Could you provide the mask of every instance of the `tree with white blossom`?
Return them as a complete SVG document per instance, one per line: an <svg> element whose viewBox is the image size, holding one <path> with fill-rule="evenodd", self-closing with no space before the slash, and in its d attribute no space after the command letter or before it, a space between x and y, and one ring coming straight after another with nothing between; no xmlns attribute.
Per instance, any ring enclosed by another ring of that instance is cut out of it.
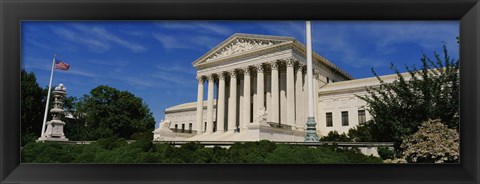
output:
<svg viewBox="0 0 480 184"><path fill-rule="evenodd" d="M459 133L454 129L450 129L443 123L439 119L431 120L431 119L422 123L417 132L412 135L405 137L402 144L401 143L401 148L404 149L403 154L403 158L409 162L418 163L454 163L459 161Z"/></svg>

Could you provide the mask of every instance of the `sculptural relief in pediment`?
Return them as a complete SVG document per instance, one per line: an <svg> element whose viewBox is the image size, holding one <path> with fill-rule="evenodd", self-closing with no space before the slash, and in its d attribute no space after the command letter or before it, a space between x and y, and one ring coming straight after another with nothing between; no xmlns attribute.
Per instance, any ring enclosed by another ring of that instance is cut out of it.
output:
<svg viewBox="0 0 480 184"><path fill-rule="evenodd" d="M280 41L266 40L265 40L243 39L239 38L231 42L227 45L216 52L206 59L207 62L213 60L234 55L239 53L268 47L273 45L279 42Z"/></svg>

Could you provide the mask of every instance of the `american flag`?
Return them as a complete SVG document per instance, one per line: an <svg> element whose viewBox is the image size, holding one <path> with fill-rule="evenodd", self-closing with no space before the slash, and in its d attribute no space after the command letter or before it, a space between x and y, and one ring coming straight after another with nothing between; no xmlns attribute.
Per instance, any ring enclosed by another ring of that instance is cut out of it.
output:
<svg viewBox="0 0 480 184"><path fill-rule="evenodd" d="M65 63L64 62L59 60L55 60L55 68L57 69L64 70L68 70L70 66L69 64Z"/></svg>

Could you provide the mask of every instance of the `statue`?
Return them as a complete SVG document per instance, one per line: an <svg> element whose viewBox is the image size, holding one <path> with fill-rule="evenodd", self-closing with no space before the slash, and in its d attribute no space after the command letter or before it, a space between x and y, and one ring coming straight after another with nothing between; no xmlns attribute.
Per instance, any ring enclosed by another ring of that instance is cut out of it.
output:
<svg viewBox="0 0 480 184"><path fill-rule="evenodd" d="M267 110L266 112L265 107L261 106L263 107L260 107L256 114L256 116L255 116L259 125L268 125L267 122Z"/></svg>
<svg viewBox="0 0 480 184"><path fill-rule="evenodd" d="M163 130L169 130L169 129L171 122L170 120L167 119L163 120L160 124L160 129Z"/></svg>

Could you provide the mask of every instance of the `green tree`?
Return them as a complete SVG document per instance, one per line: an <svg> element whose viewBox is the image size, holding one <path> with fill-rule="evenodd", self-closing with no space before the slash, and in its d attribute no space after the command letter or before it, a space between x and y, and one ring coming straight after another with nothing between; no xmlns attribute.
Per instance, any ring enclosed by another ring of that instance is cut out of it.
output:
<svg viewBox="0 0 480 184"><path fill-rule="evenodd" d="M392 64L391 69L396 73L397 79L391 83L386 83L376 73L372 68L372 72L380 82L380 87L367 87L368 95L362 96L356 96L367 102L368 109L373 119L351 131L349 135L355 140L361 139L365 140L395 142L395 148L398 150L402 141L402 137L415 133L422 122L431 119L439 119L449 127L458 130L459 120L459 60L452 59L449 55L445 43L443 46L443 55L441 56L436 52L434 52L435 59L430 59L427 55L423 54L421 61L422 66L419 70L414 66L411 68L406 66L410 79L406 79L399 71L397 67Z"/></svg>
<svg viewBox="0 0 480 184"><path fill-rule="evenodd" d="M46 93L43 93L44 89L41 88L37 83L35 74L32 72L26 72L23 68L21 71L21 144L22 146L29 142L33 141L39 137L41 132L42 126L44 109L45 107Z"/></svg>
<svg viewBox="0 0 480 184"><path fill-rule="evenodd" d="M135 96L131 93L127 91L120 91L114 88L105 85L101 85L91 90L89 94L79 99L75 106L75 117L77 122L82 122L81 126L85 127L84 133L82 137L87 140L93 140L115 136L127 139L131 139L133 134L143 132L147 135L152 135L147 133L153 131L155 122L154 118L147 105L143 102L141 98Z"/></svg>

